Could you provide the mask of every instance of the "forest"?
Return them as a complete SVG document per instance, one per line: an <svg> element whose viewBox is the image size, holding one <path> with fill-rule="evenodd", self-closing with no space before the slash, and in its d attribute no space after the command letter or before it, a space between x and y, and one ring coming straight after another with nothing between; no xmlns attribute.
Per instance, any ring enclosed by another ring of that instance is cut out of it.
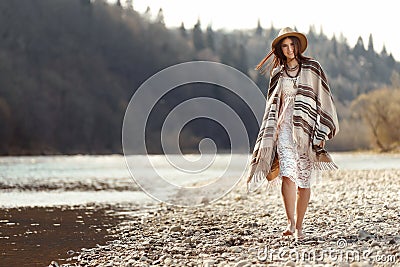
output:
<svg viewBox="0 0 400 267"><path fill-rule="evenodd" d="M194 25L182 25L177 28L169 28L165 26L162 10L148 10L142 14L137 12L131 1L113 4L100 0L0 0L0 155L95 154L122 153L121 137L122 123L127 106L136 89L147 79L164 68L179 63L197 60L206 60L227 64L245 73L257 84L266 96L268 79L254 71L254 67L269 50L270 44L280 31L272 26L254 25L254 29L225 31L212 29L212 25L202 25L200 20ZM374 49L373 36L369 36L367 43L360 37L354 47L349 46L343 35L328 38L322 30L311 26L307 34L310 46L305 55L318 59L327 74L334 96L342 130L328 145L331 150L340 151L375 149L383 152L399 149L400 137L398 122L400 111L398 107L400 85L400 64L384 47L381 52ZM211 85L199 93L195 86L188 85L163 98L163 104L157 107L157 116L153 115L149 124L148 153L162 153L160 138L160 127L169 111L181 101L202 95L227 100L241 116L246 116L247 110L241 108L237 102ZM199 140L205 137L213 138L221 150L229 149L229 143L218 127L211 127L210 122L200 120L185 128L185 135L190 137L181 139L182 152L197 152ZM253 145L258 131L257 124L247 123L250 141Z"/></svg>

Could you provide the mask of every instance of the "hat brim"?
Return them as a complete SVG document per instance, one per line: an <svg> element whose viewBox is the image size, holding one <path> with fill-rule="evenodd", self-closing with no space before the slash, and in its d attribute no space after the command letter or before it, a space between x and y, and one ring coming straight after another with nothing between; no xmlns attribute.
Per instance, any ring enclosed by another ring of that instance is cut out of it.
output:
<svg viewBox="0 0 400 267"><path fill-rule="evenodd" d="M289 32L284 34L283 34L274 39L271 45L271 48L274 49L274 48L279 42L279 41L288 37L297 37L300 41L300 47L301 45L300 52L302 53L306 50L308 43L306 36L304 34L297 32Z"/></svg>

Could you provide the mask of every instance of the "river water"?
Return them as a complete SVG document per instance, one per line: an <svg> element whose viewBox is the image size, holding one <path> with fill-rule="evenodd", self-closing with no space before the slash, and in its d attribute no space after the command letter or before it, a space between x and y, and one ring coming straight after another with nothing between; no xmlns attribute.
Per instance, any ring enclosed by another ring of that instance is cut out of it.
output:
<svg viewBox="0 0 400 267"><path fill-rule="evenodd" d="M38 206L44 207L65 205L70 206L91 203L111 203L132 202L141 204L155 201L140 190L128 169L124 157L120 155L109 155L107 156L55 156L13 157L0 157L0 207L15 207ZM222 154L204 160L214 162L208 169L195 174L179 173L170 163L176 161L180 164L193 165L193 161L189 160L179 162L181 156L170 156L171 160L166 160L164 156L159 155L141 156L134 156L135 166L135 173L139 173L153 177L146 164L149 158L154 168L172 182L178 185L202 181L217 177L226 170L228 162L233 175L239 178L245 173L245 169L236 166L241 166L248 161L248 155L236 155L232 156ZM332 153L332 156L340 169L349 170L359 170L400 168L400 154L346 153Z"/></svg>

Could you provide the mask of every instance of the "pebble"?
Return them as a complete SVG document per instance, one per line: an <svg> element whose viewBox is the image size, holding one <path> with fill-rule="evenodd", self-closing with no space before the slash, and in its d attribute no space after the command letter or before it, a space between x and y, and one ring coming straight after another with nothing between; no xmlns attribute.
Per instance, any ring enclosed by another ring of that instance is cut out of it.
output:
<svg viewBox="0 0 400 267"><path fill-rule="evenodd" d="M140 259L140 261L146 261L149 259L145 256L142 256Z"/></svg>
<svg viewBox="0 0 400 267"><path fill-rule="evenodd" d="M164 264L166 265L170 265L172 263L172 259L168 257L164 259Z"/></svg>
<svg viewBox="0 0 400 267"><path fill-rule="evenodd" d="M235 266L236 267L241 267L250 266L251 264L252 263L247 260L242 260L238 262L237 262Z"/></svg>
<svg viewBox="0 0 400 267"><path fill-rule="evenodd" d="M242 252L243 249L241 247L235 246L236 247L231 247L230 251L233 253L238 253Z"/></svg>
<svg viewBox="0 0 400 267"><path fill-rule="evenodd" d="M368 232L362 229L361 228L358 232L358 236L360 240L370 239L369 238L371 237L371 233Z"/></svg>
<svg viewBox="0 0 400 267"><path fill-rule="evenodd" d="M230 254L225 252L221 254L222 259L223 258L227 258L230 257Z"/></svg>
<svg viewBox="0 0 400 267"><path fill-rule="evenodd" d="M293 267L297 265L296 264L294 261L290 261L290 260L286 262L285 265L285 266L289 266Z"/></svg>
<svg viewBox="0 0 400 267"><path fill-rule="evenodd" d="M51 261L50 265L47 267L59 267L59 264L55 261Z"/></svg>
<svg viewBox="0 0 400 267"><path fill-rule="evenodd" d="M369 267L370 265L371 264L360 262L354 262L350 264L350 267Z"/></svg>
<svg viewBox="0 0 400 267"><path fill-rule="evenodd" d="M370 244L371 247L375 247L375 246L379 247L382 246L378 243L380 242L374 241Z"/></svg>
<svg viewBox="0 0 400 267"><path fill-rule="evenodd" d="M215 263L215 261L213 260L207 260L203 262L203 266L206 267L212 267Z"/></svg>
<svg viewBox="0 0 400 267"><path fill-rule="evenodd" d="M170 232L178 232L182 231L182 229L180 225L175 225L177 226L173 226L170 228Z"/></svg>

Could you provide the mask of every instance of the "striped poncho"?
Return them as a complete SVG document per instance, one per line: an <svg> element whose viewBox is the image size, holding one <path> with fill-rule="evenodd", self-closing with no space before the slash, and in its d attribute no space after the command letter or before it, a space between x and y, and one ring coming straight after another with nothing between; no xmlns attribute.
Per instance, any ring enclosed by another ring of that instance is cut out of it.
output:
<svg viewBox="0 0 400 267"><path fill-rule="evenodd" d="M322 169L321 166L325 169L334 168L334 164L325 163L321 164L312 148L315 145L319 145L322 141L329 140L338 133L339 127L336 110L326 76L320 64L316 60L308 59L304 62L302 62L294 105L293 118L293 138L299 152L309 155L311 162L313 162L313 170L317 170ZM281 100L281 79L283 72L282 66L273 70L271 77L266 106L264 116L254 148L251 160L249 173L247 181L248 191L254 191L264 182L271 170L271 166L275 157L277 136L278 135L277 126Z"/></svg>

